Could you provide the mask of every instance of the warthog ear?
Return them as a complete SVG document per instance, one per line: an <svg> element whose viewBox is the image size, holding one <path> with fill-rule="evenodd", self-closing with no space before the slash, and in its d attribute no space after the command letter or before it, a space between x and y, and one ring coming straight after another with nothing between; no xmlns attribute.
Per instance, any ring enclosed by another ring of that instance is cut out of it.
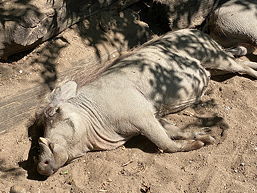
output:
<svg viewBox="0 0 257 193"><path fill-rule="evenodd" d="M55 88L52 93L51 93L49 98L50 100L50 102L44 112L46 117L51 117L57 113L59 108L59 104L62 102L69 100L71 98L75 97L77 92L77 83L74 81L68 81L59 87Z"/></svg>
<svg viewBox="0 0 257 193"><path fill-rule="evenodd" d="M77 88L77 83L74 81L69 81L58 87L52 92L50 97L51 103L54 106L58 104L62 101L65 101L71 98L76 96Z"/></svg>

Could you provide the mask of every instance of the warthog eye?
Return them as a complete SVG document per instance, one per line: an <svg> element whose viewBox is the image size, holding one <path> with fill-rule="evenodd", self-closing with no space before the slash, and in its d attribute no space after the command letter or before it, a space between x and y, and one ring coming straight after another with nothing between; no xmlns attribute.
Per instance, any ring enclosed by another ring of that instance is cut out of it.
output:
<svg viewBox="0 0 257 193"><path fill-rule="evenodd" d="M73 128L75 128L74 123L68 118L64 120L67 124Z"/></svg>
<svg viewBox="0 0 257 193"><path fill-rule="evenodd" d="M60 108L57 108L56 111L56 113L60 113Z"/></svg>

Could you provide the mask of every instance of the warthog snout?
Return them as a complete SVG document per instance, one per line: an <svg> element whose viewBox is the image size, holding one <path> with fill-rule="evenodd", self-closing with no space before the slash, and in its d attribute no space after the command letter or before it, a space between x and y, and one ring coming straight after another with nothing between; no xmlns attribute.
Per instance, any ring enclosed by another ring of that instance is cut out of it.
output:
<svg viewBox="0 0 257 193"><path fill-rule="evenodd" d="M42 175L49 176L53 174L61 167L66 163L68 159L68 155L66 150L59 145L50 142L49 139L44 138L40 137L42 138L39 138L39 143L41 151L38 160L37 169L38 173Z"/></svg>

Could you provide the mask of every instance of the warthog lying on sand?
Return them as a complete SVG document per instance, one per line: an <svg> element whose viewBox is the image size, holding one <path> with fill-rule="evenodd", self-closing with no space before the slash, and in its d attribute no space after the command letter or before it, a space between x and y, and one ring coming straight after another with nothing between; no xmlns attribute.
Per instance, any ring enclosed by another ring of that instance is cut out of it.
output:
<svg viewBox="0 0 257 193"><path fill-rule="evenodd" d="M45 124L45 135L39 139L41 150L38 160L38 173L49 176L59 168L70 161L92 150L108 150L116 148L122 145L133 136L143 134L165 152L172 152L189 151L197 149L214 142L214 138L204 132L184 132L162 118L166 114L181 110L198 101L203 94L208 84L209 78L209 72L204 68L217 69L248 74L257 78L257 72L247 66L243 66L235 62L231 56L227 54L208 36L199 31L186 29L168 33L157 40L148 43L131 54L118 60L97 79L79 88L74 81L67 82L53 91L49 105L44 110L43 117Z"/></svg>

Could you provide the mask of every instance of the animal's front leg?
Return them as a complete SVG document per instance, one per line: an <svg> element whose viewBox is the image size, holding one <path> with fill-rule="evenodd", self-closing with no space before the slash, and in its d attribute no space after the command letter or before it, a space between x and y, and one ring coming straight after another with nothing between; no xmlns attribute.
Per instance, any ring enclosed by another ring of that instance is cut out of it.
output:
<svg viewBox="0 0 257 193"><path fill-rule="evenodd" d="M149 114L145 114L140 120L136 121L133 123L139 130L141 134L145 136L158 146L159 148L165 152L174 152L189 151L198 149L204 146L206 144L202 141L197 139L193 140L173 141L167 133L165 129L161 124L154 116L154 115Z"/></svg>
<svg viewBox="0 0 257 193"><path fill-rule="evenodd" d="M216 140L205 131L203 130L199 132L185 132L180 129L180 128L173 125L165 119L162 118L159 120L162 125L164 128L167 134L171 139L182 140L199 140L205 143L206 144L213 144L215 141Z"/></svg>

